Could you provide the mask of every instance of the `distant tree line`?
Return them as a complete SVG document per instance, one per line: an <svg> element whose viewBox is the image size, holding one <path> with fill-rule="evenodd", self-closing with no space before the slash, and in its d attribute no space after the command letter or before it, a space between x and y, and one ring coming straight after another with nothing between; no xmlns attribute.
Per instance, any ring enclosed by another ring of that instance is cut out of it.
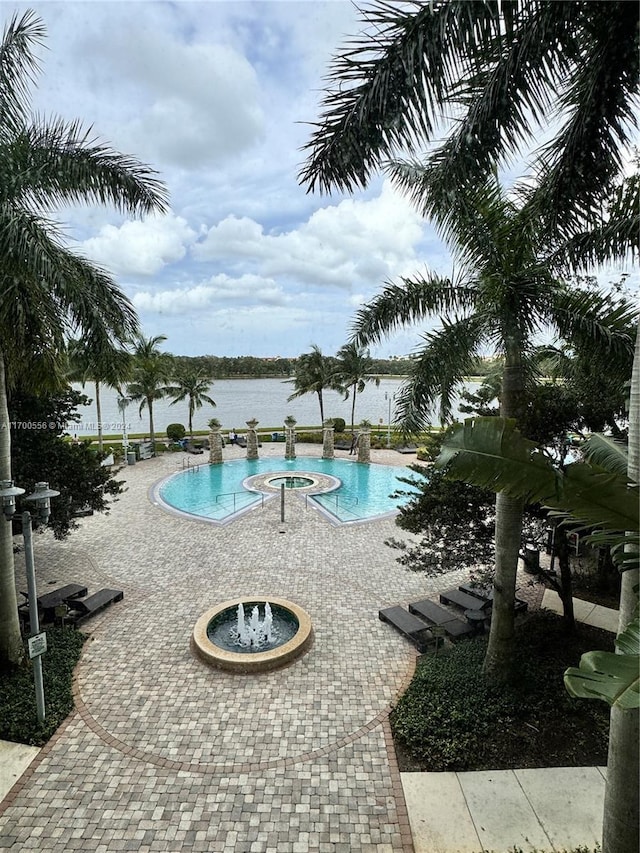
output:
<svg viewBox="0 0 640 853"><path fill-rule="evenodd" d="M205 355L196 357L184 356L173 356L177 370L189 369L199 371L213 379L244 378L289 378L295 375L299 358L272 358L248 356L229 357L225 356ZM410 371L410 360L401 358L391 359L381 359L371 358L371 372L378 375L403 376ZM487 358L478 360L473 370L473 375L486 376L495 368L497 359Z"/></svg>

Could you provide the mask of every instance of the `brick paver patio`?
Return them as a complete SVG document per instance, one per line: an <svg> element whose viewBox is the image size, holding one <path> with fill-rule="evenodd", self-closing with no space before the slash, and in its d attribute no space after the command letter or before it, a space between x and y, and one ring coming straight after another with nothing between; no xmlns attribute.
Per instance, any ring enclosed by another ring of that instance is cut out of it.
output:
<svg viewBox="0 0 640 853"><path fill-rule="evenodd" d="M283 530L278 499L224 527L174 517L149 501L150 486L181 464L182 455L167 455L122 470L127 489L108 515L82 520L81 529L61 544L46 535L35 537L39 592L50 582L84 581L93 590L103 586L124 588L126 598L86 624L89 637L76 676L76 710L5 801L0 819L0 848L46 851L181 851L294 853L298 851L411 851L411 839L387 722L390 706L412 676L416 656L411 646L377 618L378 608L434 593L444 582L403 570L383 540L398 533L392 519L337 528L289 491ZM269 674L242 676L211 669L192 654L189 641L193 625L202 612L220 601L241 596L261 599L276 595L296 602L311 615L316 637L310 651L289 667ZM404 465L413 460L388 451L374 451L373 459ZM320 448L300 445L298 455L319 455ZM260 454L282 453L282 446L264 446ZM227 457L244 455L239 448L225 448ZM18 588L25 588L19 567Z"/></svg>

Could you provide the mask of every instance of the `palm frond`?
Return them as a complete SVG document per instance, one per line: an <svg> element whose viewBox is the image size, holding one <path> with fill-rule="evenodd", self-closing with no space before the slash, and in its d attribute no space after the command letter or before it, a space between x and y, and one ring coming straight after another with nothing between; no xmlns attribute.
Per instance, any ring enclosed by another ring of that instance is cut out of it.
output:
<svg viewBox="0 0 640 853"><path fill-rule="evenodd" d="M438 420L443 423L450 418L454 394L470 371L482 337L483 328L479 327L474 317L449 322L444 321L440 330L423 336L424 345L411 358L408 378L396 395L396 421L405 435L415 435L427 427L435 413L435 404L439 400Z"/></svg>
<svg viewBox="0 0 640 853"><path fill-rule="evenodd" d="M455 89L472 47L488 43L499 34L498 2L473 0L424 3L410 2L402 6L378 0L361 12L364 28L360 35L350 39L332 63L322 104L321 120L315 124L311 139L303 148L309 157L298 178L311 191L351 190L365 185L370 174L395 151L420 149L433 135L441 120L442 107L451 89Z"/></svg>
<svg viewBox="0 0 640 853"><path fill-rule="evenodd" d="M461 479L478 486L517 497L523 497L529 503L546 502L557 499L561 492L561 476L554 468L549 458L538 449L535 443L523 437L516 429L516 422L512 419L481 417L466 420L463 424L455 426L443 444L440 454L435 463L436 467L446 469L447 476L453 479Z"/></svg>
<svg viewBox="0 0 640 853"><path fill-rule="evenodd" d="M621 153L629 142L631 129L637 125L636 115L639 77L638 29L638 10L633 3L622 2L594 2L573 5L581 7L572 40L567 43L574 68L558 104L558 113L568 116L562 129L540 155L538 173L539 187L535 202L538 209L544 211L550 228L571 237L583 221L596 221L601 217L602 204L621 168ZM545 6L572 5L554 3Z"/></svg>
<svg viewBox="0 0 640 853"><path fill-rule="evenodd" d="M10 170L13 180L10 185L11 198L16 202L37 209L48 208L54 205L94 203L112 205L123 212L145 214L155 212L166 212L168 208L167 190L154 170L132 157L121 154L96 139L90 129L84 130L78 121L67 123L60 119L41 120L25 127L3 151L3 167Z"/></svg>
<svg viewBox="0 0 640 853"><path fill-rule="evenodd" d="M623 261L640 253L640 173L637 172L627 178L611 191L610 200L601 222L586 230L577 231L567 240L562 242L555 253L555 262L562 267L568 266L572 271L593 267L608 260Z"/></svg>
<svg viewBox="0 0 640 853"><path fill-rule="evenodd" d="M416 323L430 316L435 316L457 310L462 311L474 309L476 296L473 288L458 284L427 271L424 276L417 275L412 278L401 278L399 283L388 282L382 291L367 305L358 310L352 325L352 341L361 347L378 342L385 336L404 325Z"/></svg>
<svg viewBox="0 0 640 853"><path fill-rule="evenodd" d="M587 353L592 361L599 360L610 375L614 370L623 381L628 379L631 373L637 326L637 308L629 300L605 293L597 293L587 290L562 288L554 292L552 309L556 327L560 337L569 342L577 352Z"/></svg>
<svg viewBox="0 0 640 853"><path fill-rule="evenodd" d="M514 496L522 496L527 502L542 503L563 518L570 517L573 527L580 529L597 529L591 540L614 547L613 559L620 570L637 569L639 561L639 515L638 484L628 482L627 477L592 464L576 463L567 466L564 472L554 468L549 458L540 452L534 443L523 437L515 428L515 421L501 418L474 418L455 428L443 445L435 467L446 468L447 476Z"/></svg>
<svg viewBox="0 0 640 853"><path fill-rule="evenodd" d="M31 9L18 17L17 12L6 25L0 45L0 138L4 140L16 133L25 125L29 112L29 100L30 88L35 80L41 66L33 50L42 45L46 34L46 29L43 23Z"/></svg>
<svg viewBox="0 0 640 853"><path fill-rule="evenodd" d="M593 433L581 448L587 460L610 472L622 477L627 477L628 461L628 454L626 445L611 437L600 434Z"/></svg>
<svg viewBox="0 0 640 853"><path fill-rule="evenodd" d="M513 16L510 27L477 45L469 61L469 73L463 77L456 97L467 109L445 141L430 158L433 184L453 189L462 185L473 186L507 162L519 149L523 141L531 137L532 127L545 123L545 118L568 69L567 57L556 48L558 44L566 44L572 37L572 31L578 12L573 2L526 3ZM502 15L508 10L508 4L502 4Z"/></svg>

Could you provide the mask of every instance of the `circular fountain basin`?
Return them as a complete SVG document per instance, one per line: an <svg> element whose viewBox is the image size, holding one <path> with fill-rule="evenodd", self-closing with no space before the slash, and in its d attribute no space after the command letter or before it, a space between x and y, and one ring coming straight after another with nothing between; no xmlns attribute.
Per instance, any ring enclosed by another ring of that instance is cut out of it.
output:
<svg viewBox="0 0 640 853"><path fill-rule="evenodd" d="M279 598L252 596L223 602L204 613L197 621L192 634L192 645L198 656L208 663L224 670L242 673L265 672L287 664L303 654L310 647L313 637L310 617L300 606ZM255 605L262 606L265 601L269 602L280 630L278 644L262 649L239 647L228 640L229 633L236 621L238 605L242 604L249 613Z"/></svg>

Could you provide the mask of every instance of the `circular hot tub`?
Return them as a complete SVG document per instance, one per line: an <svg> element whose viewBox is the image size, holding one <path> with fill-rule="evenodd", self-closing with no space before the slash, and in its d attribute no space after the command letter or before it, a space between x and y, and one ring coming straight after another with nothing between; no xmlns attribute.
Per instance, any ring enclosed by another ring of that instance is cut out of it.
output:
<svg viewBox="0 0 640 853"><path fill-rule="evenodd" d="M274 478L270 478L264 482L271 488L279 488L284 485L285 488L290 489L295 489L308 488L317 484L317 481L310 477L294 475L288 475L284 476L278 476Z"/></svg>

